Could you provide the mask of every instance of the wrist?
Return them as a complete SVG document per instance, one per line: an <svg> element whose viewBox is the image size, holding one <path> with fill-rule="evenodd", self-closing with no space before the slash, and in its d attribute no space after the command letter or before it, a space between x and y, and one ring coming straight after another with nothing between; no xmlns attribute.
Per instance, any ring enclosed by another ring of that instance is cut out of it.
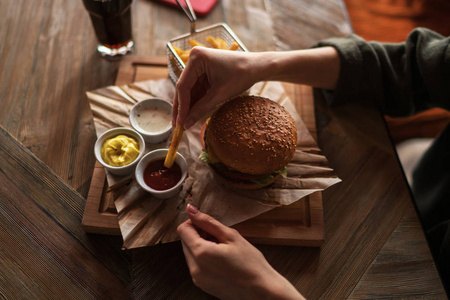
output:
<svg viewBox="0 0 450 300"><path fill-rule="evenodd" d="M277 52L257 52L252 54L250 58L250 66L248 69L251 73L253 78L255 78L255 82L268 81L275 80L276 77L282 72L281 67L279 56Z"/></svg>
<svg viewBox="0 0 450 300"><path fill-rule="evenodd" d="M252 294L252 299L273 299L296 300L303 300L305 299L288 280L271 267L271 271L260 274L261 276L254 284L254 286L249 290L258 291Z"/></svg>

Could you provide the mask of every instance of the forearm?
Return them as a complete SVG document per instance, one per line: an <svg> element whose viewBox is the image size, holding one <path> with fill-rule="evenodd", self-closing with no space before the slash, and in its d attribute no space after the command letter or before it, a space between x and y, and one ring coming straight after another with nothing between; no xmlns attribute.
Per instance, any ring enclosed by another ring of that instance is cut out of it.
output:
<svg viewBox="0 0 450 300"><path fill-rule="evenodd" d="M258 81L281 81L302 84L325 89L335 89L338 78L340 67L340 59L336 50L332 47L323 47L311 49L281 52L270 52L256 53L250 58L254 63L251 69Z"/></svg>

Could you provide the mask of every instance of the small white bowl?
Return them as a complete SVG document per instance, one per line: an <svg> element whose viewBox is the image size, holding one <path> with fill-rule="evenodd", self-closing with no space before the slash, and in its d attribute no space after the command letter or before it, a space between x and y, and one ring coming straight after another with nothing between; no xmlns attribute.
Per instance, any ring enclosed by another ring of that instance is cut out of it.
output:
<svg viewBox="0 0 450 300"><path fill-rule="evenodd" d="M94 147L94 152L97 160L112 174L121 176L129 174L133 172L140 159L142 158L145 152L145 142L142 136L137 132L135 130L123 127L117 127L109 130L103 133L97 140ZM101 154L101 149L105 141L116 136L122 134L135 138L139 145L139 153L137 157L134 161L127 165L123 166L115 167L108 164L102 159Z"/></svg>
<svg viewBox="0 0 450 300"><path fill-rule="evenodd" d="M168 149L160 149L149 152L145 155L140 161L137 166L135 172L135 177L140 187L154 196L161 199L166 199L174 196L180 192L183 183L187 175L187 171L188 167L185 159L178 151L174 162L181 168L182 175L181 178L177 184L173 187L169 189L165 190L156 190L150 187L145 183L143 175L146 168L150 162L159 159L165 159Z"/></svg>
<svg viewBox="0 0 450 300"><path fill-rule="evenodd" d="M172 127L171 123L172 113L172 104L162 99L156 98L150 98L139 102L133 106L130 112L129 118L131 126L143 136L145 141L149 143L158 143L163 141L169 137ZM168 119L164 120L163 126L160 125L162 120L158 120L150 116L154 114L158 114L160 111ZM168 126L164 126L166 121Z"/></svg>

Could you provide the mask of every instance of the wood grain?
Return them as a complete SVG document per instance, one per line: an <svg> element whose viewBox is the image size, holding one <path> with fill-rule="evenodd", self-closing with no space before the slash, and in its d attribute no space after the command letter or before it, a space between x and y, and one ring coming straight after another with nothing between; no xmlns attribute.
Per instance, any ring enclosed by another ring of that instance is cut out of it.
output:
<svg viewBox="0 0 450 300"><path fill-rule="evenodd" d="M91 152L95 139L94 129L89 107L83 92L114 81L116 64L110 64L103 60L93 51L86 51L86 49L95 49L95 36L90 33L91 27L90 20L80 0L68 3L38 1L30 5L23 2L8 1L2 3L2 15L1 36L3 45L10 45L2 48L1 73L0 78L2 89L2 112L0 116L0 124L41 159L54 171L83 195L87 195L90 179L90 173L94 165L94 157L84 155ZM95 80L90 78L95 74Z"/></svg>
<svg viewBox="0 0 450 300"><path fill-rule="evenodd" d="M368 277L367 269L375 268L380 252L384 246L392 242L391 238L397 228L414 207L407 185L383 121L383 116L373 107L367 107L354 104L330 108L320 96L316 93L316 115L318 119L319 145L330 160L330 165L338 170L338 174L346 184L338 185L324 192L324 197L330 197L334 200L324 202L324 211L326 238L333 236L322 248L322 254L341 249L353 249L341 252L342 257L333 262L328 261L331 274L337 272L342 274L332 278L324 274L323 280L327 281L332 287L324 294L326 298L332 299L343 293L350 297L352 289L342 290L333 287L344 287L344 283L354 285L366 278L373 284ZM440 277L434 267L433 274L429 274L429 266L434 264L430 255L425 262L406 255L403 264L411 266L416 272L407 273L398 268L379 268L380 276L387 278L384 291L380 287L379 294L390 294L402 289L413 291L418 286L422 285L424 280L420 274L425 272L436 280ZM402 247L406 251L411 243L417 246L411 251L419 253L428 247L422 230L415 231L416 236L406 235L402 237ZM427 291L444 297L445 293L434 285L429 285ZM416 215L409 220L419 230L421 224ZM338 228L345 228L352 232L351 236L343 232ZM354 263L350 265L344 262L350 259ZM361 186L354 190L353 185ZM434 281L437 285L441 285L438 281ZM344 216L341 220L337 215Z"/></svg>
<svg viewBox="0 0 450 300"><path fill-rule="evenodd" d="M81 230L80 223L85 200L75 191L50 170L47 166L4 130L0 127L0 169L0 211L1 269L0 287L2 296L7 298L16 298L19 290L22 298L67 298L67 296L80 299L90 298L113 297L125 298L129 291L128 287L131 279L128 272L130 256L120 250L121 242L119 238L107 237L91 238Z"/></svg>
<svg viewBox="0 0 450 300"><path fill-rule="evenodd" d="M377 257L370 267L366 272L352 293L350 298L357 299L369 298L372 299L386 299L386 290L389 290L389 297L394 298L413 298L446 299L445 295L439 292L440 288L440 282L429 279L436 276L433 261L429 259L428 251L428 246L422 237L420 223L417 219L415 210L411 207L407 212L387 242L380 251ZM412 273L414 277L422 278L422 281L409 282ZM423 288L426 286L428 290L424 293ZM396 278L394 285L391 279ZM409 249L415 249L411 252ZM391 273L387 273L390 269Z"/></svg>
<svg viewBox="0 0 450 300"><path fill-rule="evenodd" d="M271 7L269 7L273 21L273 26L277 48L283 50L304 49L312 46L320 40L330 37L343 36L352 33L352 29L345 13L342 13L344 8L344 3L340 1L329 1L325 0L311 1L283 0L281 1L269 1Z"/></svg>
<svg viewBox="0 0 450 300"><path fill-rule="evenodd" d="M86 200L86 204L83 215L82 224L84 231L90 233L94 233L116 235L120 235L120 230L117 215L117 211L114 205L114 199L111 193L107 192L108 188L106 180L106 173L104 168L100 163L96 162L96 163L92 177L89 193Z"/></svg>

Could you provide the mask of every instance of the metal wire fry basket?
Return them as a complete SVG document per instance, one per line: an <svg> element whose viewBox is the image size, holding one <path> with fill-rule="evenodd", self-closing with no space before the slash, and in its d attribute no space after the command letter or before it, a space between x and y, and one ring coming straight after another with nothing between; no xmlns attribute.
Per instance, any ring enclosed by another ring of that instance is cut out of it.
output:
<svg viewBox="0 0 450 300"><path fill-rule="evenodd" d="M226 23L218 23L198 30L196 30L192 33L182 35L170 40L167 44L167 60L170 79L175 83L177 82L185 66L185 64L174 49L174 46L184 50L188 50L192 48L188 41L192 39L204 44L207 36L211 36L215 38L221 38L226 41L229 46L235 42L240 46L234 51L239 51L248 52L247 48L243 44Z"/></svg>

